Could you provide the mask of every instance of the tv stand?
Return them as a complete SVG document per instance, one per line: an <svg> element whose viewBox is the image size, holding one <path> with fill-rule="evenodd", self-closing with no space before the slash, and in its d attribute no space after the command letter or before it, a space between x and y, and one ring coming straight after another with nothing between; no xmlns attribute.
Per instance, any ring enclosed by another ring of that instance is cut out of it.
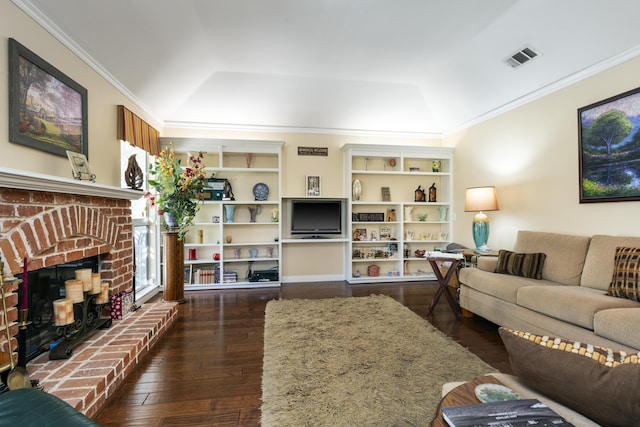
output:
<svg viewBox="0 0 640 427"><path fill-rule="evenodd" d="M330 238L325 236L319 235L311 235L302 237L304 239L326 239Z"/></svg>

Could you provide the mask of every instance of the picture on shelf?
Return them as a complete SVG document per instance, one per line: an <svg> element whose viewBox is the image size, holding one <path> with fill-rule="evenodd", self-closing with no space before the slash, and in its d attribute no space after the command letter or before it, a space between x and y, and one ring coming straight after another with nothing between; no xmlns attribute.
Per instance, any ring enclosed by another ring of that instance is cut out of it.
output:
<svg viewBox="0 0 640 427"><path fill-rule="evenodd" d="M367 230L362 228L358 228L353 230L353 241L366 241L367 239Z"/></svg>
<svg viewBox="0 0 640 427"><path fill-rule="evenodd" d="M379 228L379 232L380 240L390 240L391 236L391 227L387 226L380 226Z"/></svg>
<svg viewBox="0 0 640 427"><path fill-rule="evenodd" d="M191 278L192 272L192 265L185 265L184 268L184 283L187 284L191 284L192 280L192 276Z"/></svg>
<svg viewBox="0 0 640 427"><path fill-rule="evenodd" d="M396 220L396 210L393 208L389 209L387 209L386 216L386 221L389 222L395 222Z"/></svg>
<svg viewBox="0 0 640 427"><path fill-rule="evenodd" d="M388 243L387 250L389 254L390 257L395 257L398 251L398 243Z"/></svg>
<svg viewBox="0 0 640 427"><path fill-rule="evenodd" d="M382 201L386 201L385 202L391 201L390 187L382 187L381 189L382 197Z"/></svg>

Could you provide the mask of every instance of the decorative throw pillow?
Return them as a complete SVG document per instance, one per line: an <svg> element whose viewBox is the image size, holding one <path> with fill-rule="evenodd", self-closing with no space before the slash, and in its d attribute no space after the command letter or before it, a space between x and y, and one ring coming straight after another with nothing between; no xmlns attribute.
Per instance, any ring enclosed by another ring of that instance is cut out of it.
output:
<svg viewBox="0 0 640 427"><path fill-rule="evenodd" d="M514 275L537 279L541 279L543 265L547 255L543 253L517 253L505 250L499 250L498 259L496 269L497 273Z"/></svg>
<svg viewBox="0 0 640 427"><path fill-rule="evenodd" d="M614 270L611 282L608 291L608 295L640 301L639 277L640 273L640 248L622 247L617 247L614 258Z"/></svg>
<svg viewBox="0 0 640 427"><path fill-rule="evenodd" d="M612 426L627 426L636 425L640 419L640 380L640 353L628 353L572 341L516 331L501 327L499 332L507 350L513 370L520 379L531 388L603 425Z"/></svg>

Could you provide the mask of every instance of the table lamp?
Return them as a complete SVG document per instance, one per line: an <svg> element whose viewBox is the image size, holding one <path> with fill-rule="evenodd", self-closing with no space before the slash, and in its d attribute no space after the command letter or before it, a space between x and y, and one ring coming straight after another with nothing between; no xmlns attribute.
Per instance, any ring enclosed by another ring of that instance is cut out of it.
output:
<svg viewBox="0 0 640 427"><path fill-rule="evenodd" d="M485 187L475 187L467 188L465 202L465 212L478 212L473 219L472 228L473 237L476 247L474 250L475 253L484 254L492 252L487 244L490 228L488 216L482 212L499 210L499 208L496 191L494 186L487 186Z"/></svg>

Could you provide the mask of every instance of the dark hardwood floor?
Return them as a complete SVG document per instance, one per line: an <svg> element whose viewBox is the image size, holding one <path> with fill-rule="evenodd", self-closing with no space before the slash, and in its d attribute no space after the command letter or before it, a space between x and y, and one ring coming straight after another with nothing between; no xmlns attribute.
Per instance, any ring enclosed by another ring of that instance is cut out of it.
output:
<svg viewBox="0 0 640 427"><path fill-rule="evenodd" d="M178 319L161 340L128 378L94 420L103 426L259 426L260 416L264 313L266 303L273 299L350 297L383 294L393 297L433 324L453 339L502 372L512 373L507 354L498 335L496 326L478 317L456 320L443 297L430 317L426 317L428 306L437 288L436 282L364 285L351 285L341 282L328 283L284 284L279 288L252 290L207 291L185 292L187 303L180 306Z"/></svg>

